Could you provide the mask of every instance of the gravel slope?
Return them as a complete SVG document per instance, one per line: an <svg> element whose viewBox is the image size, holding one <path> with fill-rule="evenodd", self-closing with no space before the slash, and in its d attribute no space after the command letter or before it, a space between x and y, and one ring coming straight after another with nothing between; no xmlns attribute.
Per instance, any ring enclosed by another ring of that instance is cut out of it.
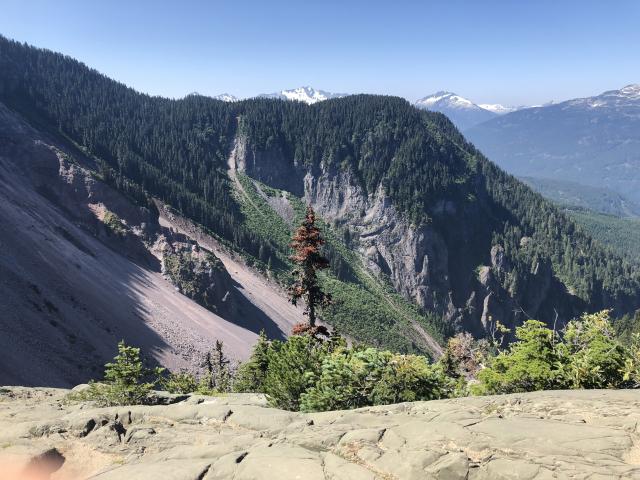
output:
<svg viewBox="0 0 640 480"><path fill-rule="evenodd" d="M224 342L231 357L245 359L262 328L272 337L284 337L302 314L289 304L280 290L228 254L216 248L234 281L238 302L236 315L222 318L182 295L161 275L157 264L141 261L138 250L120 251L109 247L81 226L79 219L95 219L94 192L86 184L106 189L91 178L63 178L62 159L54 152L68 148L32 128L0 103L0 383L45 386L70 386L100 375L102 365L114 355L117 342L121 339L140 347L154 360L170 368L192 367L200 361L200 357L218 338ZM47 191L64 191L65 198L53 201ZM114 197L118 192L101 192ZM89 194L84 198L85 187Z"/></svg>

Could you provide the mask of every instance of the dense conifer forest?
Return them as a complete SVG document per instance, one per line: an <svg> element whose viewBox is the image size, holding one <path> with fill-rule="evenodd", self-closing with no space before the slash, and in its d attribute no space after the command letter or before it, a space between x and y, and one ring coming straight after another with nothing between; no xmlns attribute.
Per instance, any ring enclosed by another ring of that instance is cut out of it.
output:
<svg viewBox="0 0 640 480"><path fill-rule="evenodd" d="M0 100L14 110L64 136L98 160L103 177L141 203L150 205L149 196L155 196L257 259L276 259L277 243L248 228L226 172L228 158L236 134L244 135L254 151L277 151L296 169L332 168L349 171L368 194L382 187L393 203L415 225L432 223L440 227L451 250L461 252L460 270L486 263L491 245L501 243L516 273L499 280L512 291L526 290L528 275L537 264L550 265L555 273L590 310L613 307L617 315L629 312L640 305L640 282L638 269L600 246L574 224L571 219L537 193L498 168L471 145L442 114L417 110L406 101L395 97L360 95L326 101L310 106L297 102L257 99L228 103L195 94L179 100L144 95L91 69L70 57L0 38ZM464 212L453 220L434 215L434 205L441 200L455 200ZM462 230L474 241L462 241ZM528 238L527 248L522 248L522 238ZM334 269L339 262L332 258Z"/></svg>

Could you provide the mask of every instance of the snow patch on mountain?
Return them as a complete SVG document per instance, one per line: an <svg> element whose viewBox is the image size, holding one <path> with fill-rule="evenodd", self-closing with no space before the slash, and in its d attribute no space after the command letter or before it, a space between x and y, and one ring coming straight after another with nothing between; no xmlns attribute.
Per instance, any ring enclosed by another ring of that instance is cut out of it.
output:
<svg viewBox="0 0 640 480"><path fill-rule="evenodd" d="M501 115L513 112L526 107L519 106L521 107L506 106L499 104L478 104L479 107L494 113Z"/></svg>
<svg viewBox="0 0 640 480"><path fill-rule="evenodd" d="M449 108L466 109L476 109L480 107L469 100L454 93L441 91L429 96L423 98L417 101L416 105L420 107L429 109L432 107L445 106Z"/></svg>
<svg viewBox="0 0 640 480"><path fill-rule="evenodd" d="M640 84L632 84L626 86L619 90L620 94L620 95L635 99L640 99Z"/></svg>
<svg viewBox="0 0 640 480"><path fill-rule="evenodd" d="M223 93L219 95L218 95L212 98L226 102L235 102L239 100L239 98L233 95L227 93Z"/></svg>
<svg viewBox="0 0 640 480"><path fill-rule="evenodd" d="M309 86L304 86L288 90L282 90L278 92L267 94L262 94L258 97L267 98L274 98L293 101L298 101L310 104L314 104L318 102L334 98L339 98L347 96L349 94L339 93L333 93L322 90L319 90Z"/></svg>
<svg viewBox="0 0 640 480"><path fill-rule="evenodd" d="M570 100L562 103L563 107L576 107L580 108L584 107L591 108L611 108L634 107L639 106L640 98L640 84L630 84L618 90L614 90L606 91L599 95L590 97L580 98Z"/></svg>

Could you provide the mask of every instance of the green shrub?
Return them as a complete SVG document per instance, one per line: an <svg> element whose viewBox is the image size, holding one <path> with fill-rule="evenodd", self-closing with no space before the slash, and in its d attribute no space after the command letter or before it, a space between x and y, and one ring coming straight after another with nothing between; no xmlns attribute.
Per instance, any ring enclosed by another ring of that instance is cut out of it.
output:
<svg viewBox="0 0 640 480"><path fill-rule="evenodd" d="M163 270L172 284L176 286L180 292L211 311L216 312L218 304L222 299L220 295L221 288L218 283L223 279L224 275L218 276L225 270L222 263L215 255L205 250L197 252L183 249L176 252L167 252L163 258Z"/></svg>
<svg viewBox="0 0 640 480"><path fill-rule="evenodd" d="M554 332L543 323L535 320L528 320L521 326L516 328L516 341L510 345L509 349L498 354L490 363L489 367L482 370L478 373L479 383L471 387L474 394L492 394L511 393L564 388L568 386L562 355L557 346Z"/></svg>
<svg viewBox="0 0 640 480"><path fill-rule="evenodd" d="M625 362L627 351L617 339L609 319L609 312L605 310L594 314L585 314L579 320L575 320L568 323L564 333L564 341L562 345L566 365L566 370L570 380L572 388L608 388L621 386L623 381Z"/></svg>
<svg viewBox="0 0 640 480"><path fill-rule="evenodd" d="M103 217L103 224L107 227L107 231L116 235L117 236L122 237L126 236L127 232L127 227L117 215L111 211L107 210Z"/></svg>
<svg viewBox="0 0 640 480"><path fill-rule="evenodd" d="M326 357L323 361L317 381L312 385L301 396L301 410L306 411L320 411L356 408L372 404L373 392L392 356L390 352L369 348L351 349L343 348Z"/></svg>
<svg viewBox="0 0 640 480"><path fill-rule="evenodd" d="M451 378L446 376L438 366L430 365L427 357L416 355L406 355L394 354L384 370L380 380L373 389L372 396L372 405L378 405L445 398L452 396L455 383Z"/></svg>
<svg viewBox="0 0 640 480"><path fill-rule="evenodd" d="M263 385L264 390L271 405L280 408L294 411L299 409L300 396L310 387L314 384L316 379L320 372L321 364L328 351L327 345L309 335L294 335L284 342L276 341L272 342L268 352L268 364Z"/></svg>
<svg viewBox="0 0 640 480"><path fill-rule="evenodd" d="M628 355L623 366L623 378L625 385L631 388L640 388L640 332L632 335L631 344L628 351Z"/></svg>
<svg viewBox="0 0 640 480"><path fill-rule="evenodd" d="M615 331L616 337L620 340L622 344L628 346L632 344L634 334L640 334L640 310L636 310L633 314L625 314L620 318L616 319L613 325Z"/></svg>
<svg viewBox="0 0 640 480"><path fill-rule="evenodd" d="M101 406L127 405L144 404L154 386L159 382L163 368L146 369L140 358L140 348L128 346L122 340L118 345L118 353L112 362L105 365L104 383L91 382L88 388L70 399L75 400L89 400L94 401Z"/></svg>
<svg viewBox="0 0 640 480"><path fill-rule="evenodd" d="M322 364L321 372L316 383L301 395L301 411L321 411L356 408L373 405L381 405L409 401L428 400L448 396L453 384L451 380L446 378L440 369L430 365L427 358L422 356L393 354L388 351L382 351L370 348L341 348L326 356Z"/></svg>
<svg viewBox="0 0 640 480"><path fill-rule="evenodd" d="M472 387L473 393L482 394L522 392L546 389L571 388L576 389L589 388L618 388L628 386L638 386L638 376L640 361L640 346L626 348L617 337L609 316L609 311L605 310L594 314L585 314L579 319L570 321L565 328L561 338L548 328L541 322L530 320L516 330L517 341L510 346L509 350L501 353L490 361L489 367L478 373L479 384Z"/></svg>
<svg viewBox="0 0 640 480"><path fill-rule="evenodd" d="M179 394L186 394L195 392L198 387L198 382L196 378L193 374L186 372L180 372L178 373L169 373L167 377L163 378L160 383L162 388L170 393Z"/></svg>
<svg viewBox="0 0 640 480"><path fill-rule="evenodd" d="M248 361L239 366L234 386L235 392L245 392L264 393L264 384L269 363L269 350L270 344L263 329L260 333L258 340L253 349L252 354Z"/></svg>

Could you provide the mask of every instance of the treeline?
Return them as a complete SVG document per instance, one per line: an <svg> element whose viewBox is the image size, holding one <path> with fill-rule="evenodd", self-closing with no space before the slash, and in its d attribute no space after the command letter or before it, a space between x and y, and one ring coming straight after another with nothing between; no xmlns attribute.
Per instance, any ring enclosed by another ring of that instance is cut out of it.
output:
<svg viewBox="0 0 640 480"><path fill-rule="evenodd" d="M470 188L466 183L470 172L466 156L453 142L447 142L444 134L425 120L425 114L411 106L408 102L396 97L357 95L333 101L321 102L310 107L300 103L258 99L244 102L241 130L252 147L259 151L278 150L294 165L341 169L351 171L367 193L375 193L381 184L398 207L417 223L423 220L429 206L438 198L457 196Z"/></svg>
<svg viewBox="0 0 640 480"><path fill-rule="evenodd" d="M451 262L462 262L456 270L471 271L477 264L487 264L491 245L501 244L514 270L502 285L516 294L527 286L527 277L542 264L548 263L557 277L589 308L596 309L611 306L619 313L638 306L640 287L638 268L600 246L554 205L488 160L468 142L442 114L418 110L402 99L382 96L356 95L337 100L322 102L311 107L299 103L264 100L245 102L241 130L254 150L261 151L277 150L294 165L318 169L342 169L350 171L367 193L375 193L381 184L394 204L415 224L435 224L443 234L451 251L462 250L466 253ZM454 215L439 216L436 207L447 201L452 202L459 211ZM461 243L462 231L473 242Z"/></svg>

